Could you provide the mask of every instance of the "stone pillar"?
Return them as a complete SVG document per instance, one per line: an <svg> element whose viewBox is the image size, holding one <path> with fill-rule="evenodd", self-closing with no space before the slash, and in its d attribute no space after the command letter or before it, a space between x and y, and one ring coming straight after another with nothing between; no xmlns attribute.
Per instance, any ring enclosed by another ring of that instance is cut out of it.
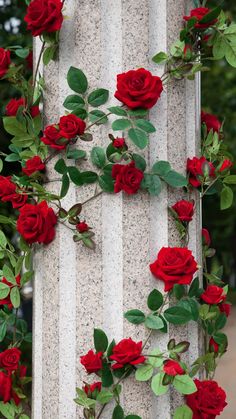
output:
<svg viewBox="0 0 236 419"><path fill-rule="evenodd" d="M110 338L120 339L131 336L136 340L145 339L145 331L128 323L123 317L123 312L135 306L145 310L147 294L155 286L162 289L162 285L151 276L148 263L154 260L161 246L178 245L178 238L173 223L168 217L167 206L183 196L180 192L164 190L160 197L150 198L146 193L140 193L135 196L104 194L85 207L86 220L95 228L97 246L95 252L74 243L70 233L62 226L58 227L56 240L49 246L37 252L35 256L34 323L34 346L33 350L34 368L33 419L71 419L82 418L82 412L73 401L76 385L80 385L85 375L80 365L79 357L92 347L93 327L103 328ZM50 64L44 71L47 87L44 107L47 123L54 123L64 111L62 106L63 100L69 91L66 81L66 73L71 65L82 69L87 74L91 87L107 87L114 93L117 73L142 66L161 76L163 68L155 66L150 58L160 50L165 51L178 36L183 16L190 5L191 0L65 0L65 14L69 17L64 21L60 39L60 52L58 62ZM151 164L158 159L168 160L176 170L184 173L187 156L198 154L199 83L181 81L172 84L166 89L157 105L151 110L151 118L158 131L150 137L150 146L146 156ZM133 412L145 419L170 419L175 402L172 393L156 398L146 384L133 382L132 387L128 382L123 400L126 412ZM191 343L190 360L197 358L199 349L198 331L194 324L189 328L178 328L179 339L188 339ZM190 247L199 261L200 255L199 241L200 220L199 208L190 229ZM65 199L64 206L68 208L76 202L81 202L91 195L92 187L81 189L71 187L69 195ZM171 329L169 335L156 334L151 345L164 347L173 333ZM96 128L95 143L104 143L104 128ZM51 182L49 190L57 190L59 185ZM104 418L111 419L111 414L107 408ZM48 176L55 179L52 169ZM111 97L111 104L117 101Z"/></svg>

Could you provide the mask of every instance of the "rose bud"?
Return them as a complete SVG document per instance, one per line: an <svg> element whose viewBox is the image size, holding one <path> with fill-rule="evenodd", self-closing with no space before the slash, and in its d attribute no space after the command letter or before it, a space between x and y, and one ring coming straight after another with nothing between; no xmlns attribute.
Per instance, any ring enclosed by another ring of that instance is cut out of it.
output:
<svg viewBox="0 0 236 419"><path fill-rule="evenodd" d="M206 125L208 133L210 130L214 130L212 131L215 132L219 133L222 124L221 123L216 116L212 114L206 113L202 111L201 114L201 123Z"/></svg>
<svg viewBox="0 0 236 419"><path fill-rule="evenodd" d="M196 188L200 186L203 183L204 177L214 177L215 175L215 169L212 163L208 161L207 160L206 158L202 156L203 157L197 158L199 157L193 157L192 159L188 158L187 161L187 172L189 176L189 182L192 186Z"/></svg>
<svg viewBox="0 0 236 419"><path fill-rule="evenodd" d="M184 370L178 362L173 360L167 360L164 364L163 371L167 374L171 376L181 375L185 374L185 372Z"/></svg>
<svg viewBox="0 0 236 419"><path fill-rule="evenodd" d="M202 242L203 246L205 246L209 247L211 243L211 240L209 232L206 228L203 228L202 231Z"/></svg>
<svg viewBox="0 0 236 419"><path fill-rule="evenodd" d="M7 72L11 63L10 56L10 52L11 51L0 48L0 78L2 78Z"/></svg>
<svg viewBox="0 0 236 419"><path fill-rule="evenodd" d="M230 315L231 309L231 304L227 303L220 303L222 304L218 304L220 305L218 306L221 312L222 313L223 313L228 317Z"/></svg>
<svg viewBox="0 0 236 419"><path fill-rule="evenodd" d="M201 294L200 298L206 303L210 305L218 304L224 301L226 297L225 292L224 294L224 289L215 285L208 285L205 291Z"/></svg>
<svg viewBox="0 0 236 419"><path fill-rule="evenodd" d="M96 383L85 385L83 388L84 391L88 397L92 398L96 398L97 394L101 391L102 385L102 383L100 382L94 382Z"/></svg>
<svg viewBox="0 0 236 419"><path fill-rule="evenodd" d="M221 165L219 169L219 172L223 172L229 170L233 165L233 164L229 159L225 159Z"/></svg>
<svg viewBox="0 0 236 419"><path fill-rule="evenodd" d="M125 139L123 138L118 138L118 137L114 139L113 143L113 147L117 148L119 148L117 149L122 148L126 146Z"/></svg>
<svg viewBox="0 0 236 419"><path fill-rule="evenodd" d="M209 343L209 351L211 352L215 352L213 353L218 354L219 350L219 344L217 344L213 338L214 337L211 337Z"/></svg>
<svg viewBox="0 0 236 419"><path fill-rule="evenodd" d="M185 222L190 222L192 219L194 212L194 205L193 201L181 200L180 200L173 205L172 208L176 213L177 214L180 221Z"/></svg>
<svg viewBox="0 0 236 419"><path fill-rule="evenodd" d="M79 222L76 226L77 231L80 233L81 233L85 232L89 230L89 226L84 222Z"/></svg>

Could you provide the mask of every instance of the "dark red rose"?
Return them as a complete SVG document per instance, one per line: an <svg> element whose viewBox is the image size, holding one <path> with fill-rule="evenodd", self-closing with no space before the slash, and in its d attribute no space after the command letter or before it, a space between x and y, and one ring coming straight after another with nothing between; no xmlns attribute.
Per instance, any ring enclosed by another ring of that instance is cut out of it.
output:
<svg viewBox="0 0 236 419"><path fill-rule="evenodd" d="M32 71L33 69L33 51L30 51L27 57L26 56L26 61L28 69Z"/></svg>
<svg viewBox="0 0 236 419"><path fill-rule="evenodd" d="M224 292L224 289L215 285L208 285L205 291L200 296L202 300L206 303L210 305L222 303L226 298L226 296Z"/></svg>
<svg viewBox="0 0 236 419"><path fill-rule="evenodd" d="M0 78L2 78L7 72L9 68L11 62L10 59L10 51L2 48L0 48Z"/></svg>
<svg viewBox="0 0 236 419"><path fill-rule="evenodd" d="M11 194L11 193L13 189L12 185L16 186L11 182L11 178L9 175L8 177L0 176L0 197L3 198L3 197L8 195ZM14 190L15 192L15 189Z"/></svg>
<svg viewBox="0 0 236 419"><path fill-rule="evenodd" d="M209 348L210 352L215 352L213 353L218 354L219 350L219 344L216 342L215 341L213 337L211 337L209 341Z"/></svg>
<svg viewBox="0 0 236 419"><path fill-rule="evenodd" d="M47 145L54 149L61 150L65 149L68 143L68 140L66 140L62 141L62 138L58 128L56 125L50 125L46 127L43 133L44 135L41 139L42 142Z"/></svg>
<svg viewBox="0 0 236 419"><path fill-rule="evenodd" d="M57 217L54 212L52 208L48 207L47 201L42 201L41 203L33 205L34 204L27 204L20 209L20 213L19 217L17 221L17 229L18 231L26 241L27 243L31 244L36 242L41 243L48 244L54 239L55 235L55 226L57 222Z"/></svg>
<svg viewBox="0 0 236 419"><path fill-rule="evenodd" d="M202 242L203 246L205 246L209 247L211 243L211 238L209 232L206 228L203 228L202 231Z"/></svg>
<svg viewBox="0 0 236 419"><path fill-rule="evenodd" d="M115 97L129 108L131 109L140 108L148 109L152 108L160 97L163 89L162 81L158 76L154 76L148 71L143 68L136 70L131 70L125 73L119 74L117 77L117 89L115 93Z"/></svg>
<svg viewBox="0 0 236 419"><path fill-rule="evenodd" d="M27 176L29 176L34 173L38 171L43 171L45 168L45 164L44 164L39 156L34 156L34 157L26 161L25 166L22 170Z"/></svg>
<svg viewBox="0 0 236 419"><path fill-rule="evenodd" d="M141 341L137 343L135 342L130 338L127 339L123 339L117 344L113 347L112 354L110 357L111 360L116 362L117 363L112 365L112 369L118 369L122 368L127 364L131 365L135 365L139 364L144 363L145 359L145 357L141 354L142 350L142 341Z"/></svg>
<svg viewBox="0 0 236 419"><path fill-rule="evenodd" d="M219 169L219 172L223 172L229 170L233 165L233 164L229 159L225 159Z"/></svg>
<svg viewBox="0 0 236 419"><path fill-rule="evenodd" d="M194 27L200 29L205 29L213 25L217 22L217 19L215 19L207 23L200 23L201 19L211 11L209 8L201 7L191 10L190 15L191 16L183 16L183 18L185 21L189 21L191 18L195 17L197 18L197 22L195 23Z"/></svg>
<svg viewBox="0 0 236 419"><path fill-rule="evenodd" d="M80 357L80 362L85 368L88 374L95 373L102 369L102 360L103 352L94 353L94 351L93 350L89 350L87 354L83 356Z"/></svg>
<svg viewBox="0 0 236 419"><path fill-rule="evenodd" d="M165 373L171 376L181 375L185 374L185 372L184 370L178 362L173 360L167 360L164 364L164 365L163 369Z"/></svg>
<svg viewBox="0 0 236 419"><path fill-rule="evenodd" d="M0 371L0 400L4 402L5 403L9 402L11 400L12 382L11 376L2 371Z"/></svg>
<svg viewBox="0 0 236 419"><path fill-rule="evenodd" d="M124 165L118 164L114 164L112 168L112 176L114 180L115 178L114 192L117 193L121 191L122 190L126 192L128 194L135 194L138 190L140 187L140 185L144 176L142 171L135 167L135 163L133 160L131 163Z"/></svg>
<svg viewBox="0 0 236 419"><path fill-rule="evenodd" d="M10 299L10 291L8 295L8 296L3 299L0 299L0 306L3 305L7 305L9 309L12 309L13 307L12 303ZM4 276L0 282L1 283L8 285L11 288L15 286L12 283L8 282L6 278ZM16 277L16 285L17 285L19 289L21 285L21 277L22 276L18 275Z"/></svg>
<svg viewBox="0 0 236 419"><path fill-rule="evenodd" d="M84 386L83 389L85 393L86 393L88 397L92 397L97 395L101 390L102 386L102 383L100 382L95 382L95 383L87 385ZM94 393L96 394L93 394Z"/></svg>
<svg viewBox="0 0 236 419"><path fill-rule="evenodd" d="M84 222L81 222L77 224L76 227L76 229L80 232L78 233L82 233L85 232L89 230L89 226Z"/></svg>
<svg viewBox="0 0 236 419"><path fill-rule="evenodd" d="M35 105L36 106L32 106L30 109L30 111L32 118L34 118L40 114L39 106Z"/></svg>
<svg viewBox="0 0 236 419"><path fill-rule="evenodd" d="M191 283L194 274L197 270L197 264L190 250L186 248L168 247L163 247L158 253L156 261L150 265L150 269L153 275L158 279L163 281L165 285L165 291L170 291L175 284L182 284L187 285Z"/></svg>
<svg viewBox="0 0 236 419"><path fill-rule="evenodd" d="M114 147L120 149L118 148L122 148L126 146L125 140L124 138L120 138L116 137L118 138L114 139L113 144Z"/></svg>
<svg viewBox="0 0 236 419"><path fill-rule="evenodd" d="M193 419L215 419L224 409L227 404L226 401L226 393L222 388L218 386L217 382L208 380L200 381L196 378L194 381L197 387L197 391L196 392L186 396L186 403L191 409L193 413Z"/></svg>
<svg viewBox="0 0 236 419"><path fill-rule="evenodd" d="M187 171L189 175L189 183L193 186L197 188L197 187L201 186L203 180L200 178L205 176L206 171L209 177L214 177L215 173L215 169L212 163L208 161L205 157L193 157L192 159L188 158L187 161Z"/></svg>
<svg viewBox="0 0 236 419"><path fill-rule="evenodd" d="M221 312L223 313L228 317L230 315L231 309L231 304L227 303L220 303L222 304L218 304L220 305L218 306Z"/></svg>
<svg viewBox="0 0 236 419"><path fill-rule="evenodd" d="M11 99L8 103L6 107L6 115L9 116L16 116L19 108L21 106L25 106L25 102L24 98L19 98L21 99ZM38 106L32 106L30 109L31 116L34 118L35 117L40 113L39 108Z"/></svg>
<svg viewBox="0 0 236 419"><path fill-rule="evenodd" d="M19 363L21 355L21 351L17 348L10 348L0 353L0 368L2 368L11 373L13 371L17 370L19 366Z"/></svg>
<svg viewBox="0 0 236 419"><path fill-rule="evenodd" d="M185 222L190 222L192 219L194 212L194 201L180 200L173 205L172 208L177 214L180 221Z"/></svg>
<svg viewBox="0 0 236 419"><path fill-rule="evenodd" d="M62 13L63 3L59 0L32 0L28 6L27 13L24 19L27 23L27 29L31 31L33 36L37 36L42 34L44 32L49 33L54 32L60 30L63 21L63 17Z"/></svg>
<svg viewBox="0 0 236 419"><path fill-rule="evenodd" d="M62 116L60 119L59 125L60 133L61 137L68 138L66 139L71 139L77 136L77 135L81 135L84 134L84 133L86 126L85 122L74 114L70 114L66 116Z"/></svg>
<svg viewBox="0 0 236 419"><path fill-rule="evenodd" d="M11 202L13 208L19 208L25 205L26 202L28 198L27 193L26 195L23 189L21 193L17 193L17 186L11 181L11 177L6 177L0 176L0 197L3 202Z"/></svg>
<svg viewBox="0 0 236 419"><path fill-rule="evenodd" d="M216 116L212 114L206 113L202 111L201 114L201 123L206 125L208 133L211 130L213 130L213 132L219 132L222 124L221 123Z"/></svg>

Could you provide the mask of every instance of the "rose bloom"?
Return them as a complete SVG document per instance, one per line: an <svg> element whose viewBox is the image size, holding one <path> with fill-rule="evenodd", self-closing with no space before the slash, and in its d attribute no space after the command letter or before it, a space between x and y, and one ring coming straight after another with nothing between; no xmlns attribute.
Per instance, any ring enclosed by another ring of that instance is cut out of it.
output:
<svg viewBox="0 0 236 419"><path fill-rule="evenodd" d="M202 231L202 242L203 246L207 246L209 247L211 243L211 240L209 232L206 228L203 228Z"/></svg>
<svg viewBox="0 0 236 419"><path fill-rule="evenodd" d="M11 399L12 385L12 381L11 376L2 371L0 371L0 400L4 402L5 403L9 402Z"/></svg>
<svg viewBox="0 0 236 419"><path fill-rule="evenodd" d="M192 159L188 158L187 161L187 171L189 175L189 182L192 186L197 188L197 187L201 186L201 182L199 179L200 176L204 176L204 166L208 166L209 174L210 177L213 177L215 174L215 169L212 163L208 161L205 157L193 157Z"/></svg>
<svg viewBox="0 0 236 419"><path fill-rule="evenodd" d="M77 135L81 135L84 134L84 133L86 126L85 122L74 114L70 114L66 116L62 116L60 119L59 125L60 133L61 137L68 138L66 139L71 139L77 136Z"/></svg>
<svg viewBox="0 0 236 419"><path fill-rule="evenodd" d="M12 309L13 307L12 303L10 299L10 291L8 295L8 296L3 299L0 299L0 306L3 305L7 305L9 309ZM8 282L6 278L4 276L0 282L1 283L8 285L11 288L15 286L12 283ZM17 285L19 289L21 285L21 277L22 276L18 275L16 277L16 285Z"/></svg>
<svg viewBox="0 0 236 419"><path fill-rule="evenodd" d="M45 168L45 164L44 164L39 156L35 156L30 159L27 160L25 164L25 167L22 168L23 173L29 176L38 171L43 171Z"/></svg>
<svg viewBox="0 0 236 419"><path fill-rule="evenodd" d="M116 137L118 138L114 139L113 143L113 147L117 148L119 148L117 149L122 148L126 146L125 140L124 138L120 138Z"/></svg>
<svg viewBox="0 0 236 419"><path fill-rule="evenodd" d="M222 304L218 304L220 305L218 306L220 310L220 312L224 313L227 317L230 315L231 309L231 304L227 303L220 303Z"/></svg>
<svg viewBox="0 0 236 419"><path fill-rule="evenodd" d="M219 169L219 172L223 172L230 169L233 165L233 164L229 159L225 159Z"/></svg>
<svg viewBox="0 0 236 419"><path fill-rule="evenodd" d="M54 125L50 125L46 127L43 133L44 135L41 139L42 142L47 145L54 149L61 150L65 149L68 143L68 141L67 140L62 142L58 141L62 138L58 128Z"/></svg>
<svg viewBox="0 0 236 419"><path fill-rule="evenodd" d="M10 59L10 51L2 48L0 48L0 78L2 78L7 72L9 68L11 62Z"/></svg>
<svg viewBox="0 0 236 419"><path fill-rule="evenodd" d="M203 7L199 7L192 10L191 9L190 16L183 16L183 18L185 21L189 21L191 18L195 17L197 18L197 22L195 23L194 27L200 29L205 29L213 25L217 22L217 19L215 19L207 23L199 23L204 16L208 14L211 10L208 8Z"/></svg>
<svg viewBox="0 0 236 419"><path fill-rule="evenodd" d="M21 355L21 351L17 348L14 347L6 350L0 353L0 368L6 369L5 370L9 373L11 373L13 371L18 369Z"/></svg>
<svg viewBox="0 0 236 419"><path fill-rule="evenodd" d="M185 372L184 370L178 362L173 360L167 360L164 364L164 365L163 369L165 373L171 376L181 375L185 374Z"/></svg>
<svg viewBox="0 0 236 419"><path fill-rule="evenodd" d="M89 350L87 354L83 356L80 357L80 362L85 368L88 374L95 373L102 369L102 360L103 352L94 353L94 351L93 350Z"/></svg>
<svg viewBox="0 0 236 419"><path fill-rule="evenodd" d="M86 384L83 388L84 391L87 395L89 397L93 396L93 393L96 391L95 395L96 394L97 396L97 393L101 391L102 385L102 383L100 382L95 382L95 383L87 385Z"/></svg>
<svg viewBox="0 0 236 419"><path fill-rule="evenodd" d="M39 243L49 244L53 240L55 236L55 226L57 222L57 217L54 212L52 208L48 207L47 201L42 201L41 203L33 205L34 204L27 204L20 209L20 213L19 217L17 221L17 229L18 231L26 241L27 243L31 244L36 242Z"/></svg>
<svg viewBox="0 0 236 419"><path fill-rule="evenodd" d="M13 208L17 209L25 205L26 202L28 198L27 194L16 193L17 187L11 180L11 177L6 177L0 176L0 197L3 202L11 202ZM24 192L23 189L22 192Z"/></svg>
<svg viewBox="0 0 236 419"><path fill-rule="evenodd" d="M163 281L165 285L165 291L170 291L175 284L180 284L187 285L191 283L194 274L197 270L197 264L190 250L186 248L168 247L163 247L158 253L156 261L150 264L150 269L153 275L158 279Z"/></svg>
<svg viewBox="0 0 236 419"><path fill-rule="evenodd" d="M135 342L130 338L126 339L123 339L117 344L113 347L112 354L110 357L111 360L116 362L117 363L112 365L112 369L118 369L122 368L126 365L135 365L139 364L144 363L145 359L145 357L141 354L142 350L142 341L141 341L137 343Z"/></svg>
<svg viewBox="0 0 236 419"><path fill-rule="evenodd" d="M160 96L163 90L162 80L158 76L154 76L148 71L143 68L141 68L137 70L131 70L125 73L119 74L117 77L117 89L115 93L115 97L129 108L131 109L140 108L149 109L153 107L156 103Z"/></svg>
<svg viewBox="0 0 236 419"><path fill-rule="evenodd" d="M21 99L11 99L8 103L6 107L6 115L9 116L16 116L19 108L21 106L25 106L25 102L24 98L19 98ZM30 109L30 113L33 118L40 114L39 107L37 106L32 106Z"/></svg>
<svg viewBox="0 0 236 419"><path fill-rule="evenodd" d="M84 222L81 222L77 224L76 226L77 232L78 230L80 234L81 233L85 232L89 230L89 226Z"/></svg>
<svg viewBox="0 0 236 419"><path fill-rule="evenodd" d="M215 285L208 285L205 291L201 294L200 298L206 303L210 305L218 304L222 302L226 299L226 295L224 293L224 289Z"/></svg>
<svg viewBox="0 0 236 419"><path fill-rule="evenodd" d="M200 380L196 379L194 381L197 387L197 391L196 392L186 396L186 403L190 408L193 412L193 419L215 419L224 409L227 404L226 401L226 396L225 392L222 388L218 386L217 382L210 380L198 381Z"/></svg>
<svg viewBox="0 0 236 419"><path fill-rule="evenodd" d="M60 30L63 21L63 17L62 13L63 3L59 0L32 0L29 5L27 9L27 13L24 19L27 23L27 29L31 31L33 36L37 36L42 34L44 32L49 33L54 32Z"/></svg>
<svg viewBox="0 0 236 419"><path fill-rule="evenodd" d="M181 200L180 200L173 205L172 208L177 214L180 221L185 222L190 222L192 219L194 212L194 205L193 201Z"/></svg>
<svg viewBox="0 0 236 419"><path fill-rule="evenodd" d="M133 160L131 163L124 165L118 164L114 164L112 168L112 178L115 179L114 192L117 193L121 191L122 190L126 192L128 194L134 194L139 190L140 186L141 183L144 176L142 171L139 169L135 167L135 163Z"/></svg>
<svg viewBox="0 0 236 419"><path fill-rule="evenodd" d="M206 113L202 111L201 114L201 123L206 125L208 133L211 130L213 130L213 132L219 132L221 127L221 123L217 118L216 116L212 114Z"/></svg>
<svg viewBox="0 0 236 419"><path fill-rule="evenodd" d="M215 341L213 337L211 337L209 341L209 348L210 352L215 352L213 353L218 354L219 348L219 344L216 342Z"/></svg>

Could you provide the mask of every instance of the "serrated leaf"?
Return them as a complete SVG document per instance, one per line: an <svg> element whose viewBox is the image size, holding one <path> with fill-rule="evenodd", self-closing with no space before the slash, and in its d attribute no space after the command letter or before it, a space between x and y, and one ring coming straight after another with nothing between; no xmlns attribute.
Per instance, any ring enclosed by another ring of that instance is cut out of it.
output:
<svg viewBox="0 0 236 419"><path fill-rule="evenodd" d="M62 183L61 187L60 196L61 198L65 197L69 189L70 183L70 181L68 175L65 173L62 178Z"/></svg>
<svg viewBox="0 0 236 419"><path fill-rule="evenodd" d="M163 177L169 173L171 169L170 163L166 161L159 161L155 163L152 168L152 173L156 174Z"/></svg>
<svg viewBox="0 0 236 419"><path fill-rule="evenodd" d="M19 290L17 286L16 286L12 288L10 294L10 299L12 304L14 308L18 308L20 305L20 294Z"/></svg>
<svg viewBox="0 0 236 419"><path fill-rule="evenodd" d="M130 310L125 313L124 316L130 323L135 324L140 324L144 322L145 320L145 314L141 311L137 309L132 309L134 310Z"/></svg>
<svg viewBox="0 0 236 419"><path fill-rule="evenodd" d="M163 380L165 374L163 373L159 373L154 376L153 376L152 380L151 385L152 390L156 396L159 396L165 394L168 390L168 386L165 386L162 384Z"/></svg>
<svg viewBox="0 0 236 419"><path fill-rule="evenodd" d="M139 128L146 132L147 133L153 133L157 130L156 129L153 124L148 121L144 119L136 119L135 121L135 125Z"/></svg>
<svg viewBox="0 0 236 419"><path fill-rule="evenodd" d="M118 119L113 122L112 125L112 129L115 131L124 130L130 127L131 126L131 122L127 119L121 118L123 119Z"/></svg>
<svg viewBox="0 0 236 419"><path fill-rule="evenodd" d="M221 192L220 199L220 206L221 210L229 209L228 208L232 206L233 200L233 193L232 189L227 186L224 186Z"/></svg>
<svg viewBox="0 0 236 419"><path fill-rule="evenodd" d="M158 349L153 349L150 353L148 359L148 363L152 365L155 368L161 367L163 364L163 357L161 351ZM160 356L160 357L157 356L161 355Z"/></svg>
<svg viewBox="0 0 236 419"><path fill-rule="evenodd" d="M72 66L69 70L67 75L67 79L69 87L74 91L77 93L78 93L82 94L86 92L88 86L88 82L86 77L82 70L79 69Z"/></svg>
<svg viewBox="0 0 236 419"><path fill-rule="evenodd" d="M175 409L173 419L192 419L193 417L193 411L186 405L182 405L184 406L180 406Z"/></svg>
<svg viewBox="0 0 236 419"><path fill-rule="evenodd" d="M88 102L91 106L96 107L100 106L107 102L109 95L109 91L105 89L97 89L95 90L89 94L88 98Z"/></svg>
<svg viewBox="0 0 236 419"><path fill-rule="evenodd" d="M164 52L159 52L159 53L152 57L152 61L156 63L157 64L163 63L168 59L168 55Z"/></svg>
<svg viewBox="0 0 236 419"><path fill-rule="evenodd" d="M186 374L182 375L177 375L175 376L173 381L173 385L179 393L186 395L191 394L197 391L197 388L192 378Z"/></svg>
<svg viewBox="0 0 236 419"><path fill-rule="evenodd" d="M163 176L163 180L169 185L173 187L182 187L187 186L187 181L186 177L179 173L174 171L175 170L170 170L167 174Z"/></svg>
<svg viewBox="0 0 236 419"><path fill-rule="evenodd" d="M3 274L3 278L4 276L7 280L9 282L14 285L16 285L16 281L15 276L11 269L6 265L4 265L3 268L2 272Z"/></svg>
<svg viewBox="0 0 236 419"><path fill-rule="evenodd" d="M117 106L113 106L115 107L109 107L108 110L110 112L113 114L117 115L118 116L126 116L127 114L126 110L121 107Z"/></svg>
<svg viewBox="0 0 236 419"><path fill-rule="evenodd" d="M85 104L84 100L81 96L77 95L68 95L63 104L63 106L67 109L72 110L77 108L81 106L84 106Z"/></svg>
<svg viewBox="0 0 236 419"><path fill-rule="evenodd" d="M106 162L106 157L104 149L101 147L93 147L93 149L91 151L91 160L94 165L100 168L103 168Z"/></svg>
<svg viewBox="0 0 236 419"><path fill-rule="evenodd" d="M158 330L162 329L164 325L163 321L159 316L152 314L151 314L147 316L145 322L145 326L150 329Z"/></svg>
<svg viewBox="0 0 236 419"><path fill-rule="evenodd" d="M135 375L135 379L138 381L147 381L152 377L153 373L153 369L152 365L148 365L143 365L136 370Z"/></svg>
<svg viewBox="0 0 236 419"><path fill-rule="evenodd" d="M100 329L94 329L94 336L93 334L94 342L94 346L97 352L105 352L108 346L108 339L104 331Z"/></svg>
<svg viewBox="0 0 236 419"><path fill-rule="evenodd" d="M192 320L192 314L187 310L181 307L175 306L173 307L171 307L166 310L165 309L164 315L165 319L170 323L175 324L184 324L191 320Z"/></svg>
<svg viewBox="0 0 236 419"><path fill-rule="evenodd" d="M162 306L163 302L163 297L161 292L160 292L156 289L154 289L149 295L147 301L148 308L153 311L155 311L159 309Z"/></svg>
<svg viewBox="0 0 236 419"><path fill-rule="evenodd" d="M132 128L128 131L128 135L131 140L138 148L143 149L148 145L148 137L146 133L138 128Z"/></svg>

